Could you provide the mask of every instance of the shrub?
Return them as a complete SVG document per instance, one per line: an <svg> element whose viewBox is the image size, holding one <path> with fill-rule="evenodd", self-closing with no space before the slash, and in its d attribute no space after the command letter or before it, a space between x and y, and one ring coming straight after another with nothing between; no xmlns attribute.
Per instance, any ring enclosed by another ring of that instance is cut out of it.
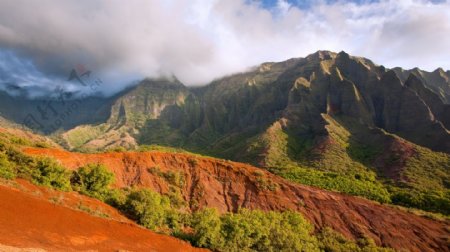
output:
<svg viewBox="0 0 450 252"><path fill-rule="evenodd" d="M194 244L201 247L207 247L214 250L223 251L319 251L318 243L315 237L311 234L313 229L312 225L308 222L298 213L290 212L290 211L281 213L277 212L265 212L257 210L252 210L242 209L237 213L230 213L220 216L215 209L205 209L195 213L192 218L192 227L194 231L192 238Z"/></svg>
<svg viewBox="0 0 450 252"><path fill-rule="evenodd" d="M324 189L342 192L353 195L360 196L383 203L390 203L391 201L390 194L383 184L375 180L375 176L370 173L358 173L351 176L339 173L318 171L305 168L296 167L285 171L274 171L278 175L292 181L307 185L316 186Z"/></svg>
<svg viewBox="0 0 450 252"><path fill-rule="evenodd" d="M33 182L42 185L51 187L59 190L68 191L71 189L70 182L70 173L63 167L54 160L49 158L37 158L34 167L31 174Z"/></svg>
<svg viewBox="0 0 450 252"><path fill-rule="evenodd" d="M188 162L192 168L193 167L194 167L198 165L198 160L194 158L190 158L189 157Z"/></svg>
<svg viewBox="0 0 450 252"><path fill-rule="evenodd" d="M421 191L410 188L405 188L391 187L392 201L394 204L421 209L434 212L441 213L446 215L450 215L450 190L447 189L446 192L440 190L430 191Z"/></svg>
<svg viewBox="0 0 450 252"><path fill-rule="evenodd" d="M261 177L257 177L256 180L256 185L258 188L259 189L265 191L263 190L276 191L279 187L279 183L278 185L275 181L274 183L270 178Z"/></svg>
<svg viewBox="0 0 450 252"><path fill-rule="evenodd" d="M192 241L195 246L209 248L213 250L218 250L224 247L224 238L221 233L222 225L221 219L219 214L216 209L210 208L206 208L196 212L192 216L191 224L194 231L194 233L192 237Z"/></svg>
<svg viewBox="0 0 450 252"><path fill-rule="evenodd" d="M0 176L1 178L10 179L14 179L16 176L15 172L13 168L13 164L9 161L7 155L4 153L6 152L0 152Z"/></svg>
<svg viewBox="0 0 450 252"><path fill-rule="evenodd" d="M7 159L11 164L15 174L17 174L17 176L25 179L32 180L33 167L35 166L35 159L24 154L13 147L9 145L6 145L2 143L0 143L0 151L2 151L6 154L7 158Z"/></svg>
<svg viewBox="0 0 450 252"><path fill-rule="evenodd" d="M88 165L81 167L76 171L72 175L71 181L73 185L74 189L86 195L105 201L110 193L109 187L114 181L114 174L107 169L104 165L98 164L88 164Z"/></svg>
<svg viewBox="0 0 450 252"><path fill-rule="evenodd" d="M143 226L152 230L159 231L168 228L176 228L177 213L172 209L169 198L152 191L146 189L140 190L132 191L128 196L124 205L122 208L129 216Z"/></svg>
<svg viewBox="0 0 450 252"><path fill-rule="evenodd" d="M108 149L108 151L113 152L126 152L127 150L125 147L121 146L115 146L115 147Z"/></svg>
<svg viewBox="0 0 450 252"><path fill-rule="evenodd" d="M105 198L105 203L106 203L116 208L121 209L124 205L127 199L127 195L123 189L110 189L108 193Z"/></svg>
<svg viewBox="0 0 450 252"><path fill-rule="evenodd" d="M331 252L345 252L349 251L358 252L394 252L394 250L389 248L377 247L373 240L368 238L364 238L360 239L356 242L349 241L342 235L338 233L332 229L326 226L317 236L320 241L320 247L322 251Z"/></svg>
<svg viewBox="0 0 450 252"><path fill-rule="evenodd" d="M184 186L185 182L185 175L184 173L180 171L179 172L167 171L169 172L162 173L162 175L166 181L172 185L180 188Z"/></svg>

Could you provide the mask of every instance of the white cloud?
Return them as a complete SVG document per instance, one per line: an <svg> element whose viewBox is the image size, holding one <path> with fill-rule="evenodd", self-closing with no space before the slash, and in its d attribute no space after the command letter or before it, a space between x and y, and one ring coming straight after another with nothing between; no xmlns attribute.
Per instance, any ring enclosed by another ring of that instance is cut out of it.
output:
<svg viewBox="0 0 450 252"><path fill-rule="evenodd" d="M357 4L339 1L331 5L319 0L308 9L300 9L284 0L278 0L274 10L263 9L259 3L246 0L192 0L148 1L130 0L126 2L117 0L75 1L50 1L2 0L0 4L0 47L18 51L21 55L32 59L39 69L50 76L66 75L74 64L84 63L98 73L113 78L107 73L114 73L115 81L111 80L113 87L108 87L108 91L117 91L131 78L152 77L164 74L173 74L188 85L207 83L213 79L267 61L280 61L288 58L305 56L318 50L346 51L353 55L364 56L389 67L399 66L410 68L417 66L429 70L439 67L450 69L450 3L446 1L437 5L427 1L401 0L383 0L373 3ZM115 76L125 76L124 80Z"/></svg>

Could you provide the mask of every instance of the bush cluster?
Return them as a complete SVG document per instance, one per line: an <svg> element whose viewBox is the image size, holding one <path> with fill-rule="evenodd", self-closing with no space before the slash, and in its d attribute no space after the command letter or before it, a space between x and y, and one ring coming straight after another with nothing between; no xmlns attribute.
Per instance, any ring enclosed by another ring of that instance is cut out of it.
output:
<svg viewBox="0 0 450 252"><path fill-rule="evenodd" d="M32 181L37 184L46 186L54 188L59 190L66 191L71 191L70 176L70 172L67 170L54 160L49 158L36 158L34 166L31 171Z"/></svg>
<svg viewBox="0 0 450 252"><path fill-rule="evenodd" d="M258 210L241 209L236 213L229 213L221 215L214 209L204 209L197 212L192 215L191 225L194 231L191 240L193 244L200 247L204 247L219 251L319 251L319 242L312 234L313 229L312 225L301 216L301 214L289 211L285 212L265 212Z"/></svg>
<svg viewBox="0 0 450 252"><path fill-rule="evenodd" d="M433 212L440 213L447 215L450 215L450 190L442 191L444 190L428 191L421 191L416 189L408 188L391 187L390 190L393 204L400 205L407 207L411 207Z"/></svg>
<svg viewBox="0 0 450 252"><path fill-rule="evenodd" d="M93 197L105 201L109 197L110 193L110 186L114 181L114 174L107 169L104 165L98 164L87 164L72 173L71 180L72 187L77 191L88 196Z"/></svg>
<svg viewBox="0 0 450 252"><path fill-rule="evenodd" d="M110 189L110 185L114 182L114 174L108 170L105 166L98 164L91 164L81 167L77 170L73 171L68 170L55 160L47 157L31 157L24 154L13 146L0 141L0 177L7 179L12 179L16 177L24 178L36 184L53 188L57 190L68 191L74 190L86 195L105 201L113 195L114 191Z"/></svg>
<svg viewBox="0 0 450 252"><path fill-rule="evenodd" d="M390 195L388 191L384 186L368 173L353 174L353 176L332 172L327 172L304 168L296 167L294 168L283 171L276 172L278 175L295 182L307 185L316 186L324 189L341 192L353 195L360 196L382 203L390 203L391 201Z"/></svg>
<svg viewBox="0 0 450 252"><path fill-rule="evenodd" d="M5 152L0 152L0 177L7 179L12 179L16 177L16 174L13 167L12 163L9 161L7 156Z"/></svg>

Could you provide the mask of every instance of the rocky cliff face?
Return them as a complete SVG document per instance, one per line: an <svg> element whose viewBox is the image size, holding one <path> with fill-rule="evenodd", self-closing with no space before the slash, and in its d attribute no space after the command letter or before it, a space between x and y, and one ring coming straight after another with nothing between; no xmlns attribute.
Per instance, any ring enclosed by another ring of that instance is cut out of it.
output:
<svg viewBox="0 0 450 252"><path fill-rule="evenodd" d="M432 72L427 72L416 68L409 70L404 70L400 68L395 68L393 69L398 75L402 81L406 81L408 77L412 74L418 77L425 87L431 90L446 104L450 104L450 71L445 72L441 67Z"/></svg>
<svg viewBox="0 0 450 252"><path fill-rule="evenodd" d="M137 136L141 143L160 143L198 149L216 150L234 158L241 150L236 150L236 144L246 148L253 143L252 138L264 133L275 122L284 118L285 124L284 130L291 131L301 140L329 134L325 128L326 123L321 116L325 114L336 119L349 118L358 123L358 127L371 128L375 127L400 136L417 144L439 151L450 152L450 135L448 129L448 106L429 86L422 78L413 72L405 79L397 73L376 65L367 59L352 57L345 53L318 52L305 58L278 63L265 63L253 71L235 75L218 80L205 87L191 90L187 99L182 103L174 103L161 110L158 118L154 118L144 126ZM162 139L153 137L151 132L159 132L171 137ZM158 106L153 106L153 110L158 110Z"/></svg>

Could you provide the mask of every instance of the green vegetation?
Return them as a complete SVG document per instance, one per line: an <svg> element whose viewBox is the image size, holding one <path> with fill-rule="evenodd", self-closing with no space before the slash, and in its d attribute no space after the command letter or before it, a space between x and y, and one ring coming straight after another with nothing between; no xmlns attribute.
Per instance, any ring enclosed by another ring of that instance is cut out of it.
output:
<svg viewBox="0 0 450 252"><path fill-rule="evenodd" d="M315 186L329 190L346 193L352 195L360 196L383 203L387 203L391 202L390 195L387 189L379 182L375 179L375 175L372 173L362 173L349 176L346 174L341 174L334 172L325 172L312 169L297 167L293 167L288 169L284 169L280 171L273 171L277 174L292 181L307 185Z"/></svg>
<svg viewBox="0 0 450 252"><path fill-rule="evenodd" d="M54 160L49 158L37 158L34 166L32 170L32 177L33 181L37 184L46 186L54 188L60 190L67 191L71 190L70 179L70 172L67 170Z"/></svg>
<svg viewBox="0 0 450 252"><path fill-rule="evenodd" d="M299 214L294 212L265 212L257 210L252 210L242 209L236 213L228 213L220 216L215 209L203 209L193 214L191 222L192 227L195 231L191 238L194 245L208 248L219 251L319 251L319 241L311 234L313 230L313 226Z"/></svg>
<svg viewBox="0 0 450 252"><path fill-rule="evenodd" d="M18 145L25 146L29 146L41 148L48 148L53 146L50 140L43 137L34 136L29 138L18 136L12 133L8 132L0 132L0 140L2 144Z"/></svg>
<svg viewBox="0 0 450 252"><path fill-rule="evenodd" d="M108 152L126 152L127 150L125 147L121 146L115 146L115 147L107 149Z"/></svg>
<svg viewBox="0 0 450 252"><path fill-rule="evenodd" d="M157 151L173 153L189 153L189 152L183 149L179 148L165 146L157 145L140 145L138 149L138 151L144 152L151 151Z"/></svg>
<svg viewBox="0 0 450 252"><path fill-rule="evenodd" d="M110 190L109 186L114 182L114 174L107 169L104 165L98 164L89 164L82 167L72 173L71 182L74 189L86 195L105 201L108 196L109 196Z"/></svg>
<svg viewBox="0 0 450 252"><path fill-rule="evenodd" d="M317 236L320 241L320 247L322 251L331 252L345 252L349 251L356 252L394 252L395 250L388 248L378 247L372 239L368 238L363 238L359 239L356 243L348 240L340 234L328 227L324 228Z"/></svg>
<svg viewBox="0 0 450 252"><path fill-rule="evenodd" d="M188 154L192 156L201 157L210 157L212 156L205 155L202 153L196 153L185 150L186 149L172 147L159 145L141 145L138 147L138 151L143 152L154 151L170 153L181 153ZM191 165L195 166L197 160L193 159L188 160L188 161Z"/></svg>
<svg viewBox="0 0 450 252"><path fill-rule="evenodd" d="M124 205L120 207L125 213L140 224L150 229L157 231L162 231L166 229L176 229L179 225L179 213L175 209L171 207L170 199L155 192L145 189L141 190L134 190L128 194Z"/></svg>
<svg viewBox="0 0 450 252"><path fill-rule="evenodd" d="M7 156L4 152L0 152L0 177L3 178L8 179L12 179L16 177L16 175L11 163L11 161L10 163Z"/></svg>
<svg viewBox="0 0 450 252"><path fill-rule="evenodd" d="M54 188L58 190L67 191L71 191L70 178L70 172L68 171L53 159L40 157L33 158L25 155L9 144L0 141L0 177L8 179L12 179L16 177L27 179L36 184Z"/></svg>
<svg viewBox="0 0 450 252"><path fill-rule="evenodd" d="M241 209L236 213L219 214L216 209L207 208L191 213L186 212L176 207L168 197L145 189L135 190L128 192L123 192L126 196L126 200L119 208L131 218L135 220L140 224L152 230L172 235L190 241L193 245L217 251L330 251L335 252L344 251L379 252L392 250L375 246L373 240L363 238L355 242L349 241L341 235L329 228L323 230L317 236L313 235L313 227L301 214L289 211L281 212Z"/></svg>
<svg viewBox="0 0 450 252"><path fill-rule="evenodd" d="M390 182L388 187L392 198L392 203L408 207L416 208L428 211L450 215L450 156L443 153L434 152L428 149L417 146L415 155L408 159L405 165L403 176L409 179L407 182Z"/></svg>
<svg viewBox="0 0 450 252"><path fill-rule="evenodd" d="M62 136L66 142L70 145L70 148L79 148L89 141L96 138L97 137L106 132L107 126L103 124L102 125L96 126L80 126L73 129L69 131L62 135Z"/></svg>
<svg viewBox="0 0 450 252"><path fill-rule="evenodd" d="M367 145L356 144L352 144L347 147L347 152L349 156L350 157L354 160L366 165L371 163L381 152L380 148L375 147Z"/></svg>
<svg viewBox="0 0 450 252"><path fill-rule="evenodd" d="M399 205L421 209L429 211L441 213L446 215L450 215L450 190L442 191L422 191L414 189L409 188L401 188L393 186L390 190L391 191L392 203Z"/></svg>
<svg viewBox="0 0 450 252"><path fill-rule="evenodd" d="M170 184L176 187L180 187L184 186L185 182L185 174L181 171L168 171L164 172L158 167L151 167L153 168L148 168L147 171L152 174L156 175L163 178Z"/></svg>
<svg viewBox="0 0 450 252"><path fill-rule="evenodd" d="M278 190L279 186L277 183L272 181L272 180L262 176L258 176L256 179L256 185L258 188L259 189L264 191L265 190L274 191Z"/></svg>
<svg viewBox="0 0 450 252"><path fill-rule="evenodd" d="M382 141L389 141L397 137L386 133L378 133L370 136L370 132L355 129L355 122L346 118L337 119L325 116L329 124L326 126L330 134L329 141L324 142L325 147L318 148L311 140L296 141L292 132L274 124L250 146L254 149L265 149L265 164L271 172L292 181L303 184L362 197L382 203L390 203L450 215L450 156L447 154L434 152L426 148L410 144L414 147L415 154L407 158L405 163L399 163L401 158L395 152L389 157L383 157L388 166L396 167L402 167L399 181L393 181L383 178L383 173L377 169L374 163L382 152ZM353 133L360 138L369 137L377 139L374 145L366 145L357 140ZM341 125L347 125L346 129ZM352 129L351 133L347 128Z"/></svg>

